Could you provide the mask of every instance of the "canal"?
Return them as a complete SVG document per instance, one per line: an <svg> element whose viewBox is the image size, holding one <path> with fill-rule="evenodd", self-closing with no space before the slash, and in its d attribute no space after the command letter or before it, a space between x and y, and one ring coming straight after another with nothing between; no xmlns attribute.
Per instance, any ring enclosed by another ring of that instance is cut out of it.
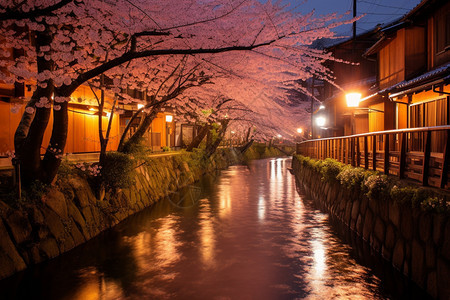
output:
<svg viewBox="0 0 450 300"><path fill-rule="evenodd" d="M287 170L291 162L287 157L254 161L247 166L233 166L217 175L205 177L197 185L188 187L129 219L85 244L64 255L0 282L0 298L5 299L304 299L382 299L411 298L422 299L426 297L410 283L356 242L349 234L336 234L337 227L331 225L327 215L315 209L313 204L296 185L295 179Z"/></svg>

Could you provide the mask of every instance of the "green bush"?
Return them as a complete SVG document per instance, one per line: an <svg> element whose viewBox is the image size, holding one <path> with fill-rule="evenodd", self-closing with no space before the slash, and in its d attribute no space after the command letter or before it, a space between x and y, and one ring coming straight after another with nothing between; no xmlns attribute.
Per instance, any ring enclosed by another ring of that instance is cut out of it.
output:
<svg viewBox="0 0 450 300"><path fill-rule="evenodd" d="M328 158L323 161L316 161L315 166L316 169L321 172L322 176L322 180L329 181L336 181L338 175L342 170L344 166L343 164L335 160Z"/></svg>
<svg viewBox="0 0 450 300"><path fill-rule="evenodd" d="M356 168L349 166L345 166L337 176L337 178L343 186L344 186L349 189L356 189L360 190L361 189L367 175L368 170L367 172L365 169L361 168Z"/></svg>
<svg viewBox="0 0 450 300"><path fill-rule="evenodd" d="M418 189L418 188L410 186L401 187L397 185L395 185L391 188L390 193L390 197L396 202L400 204L411 203Z"/></svg>
<svg viewBox="0 0 450 300"><path fill-rule="evenodd" d="M385 175L378 174L374 174L367 177L364 182L364 185L366 189L366 194L369 199L374 200L388 200L390 187L389 188L389 184L388 177Z"/></svg>
<svg viewBox="0 0 450 300"><path fill-rule="evenodd" d="M134 161L130 155L117 152L107 152L103 161L101 170L99 178L104 185L106 187L114 191L121 188L125 188L129 187L135 183L135 174L134 169L135 165Z"/></svg>

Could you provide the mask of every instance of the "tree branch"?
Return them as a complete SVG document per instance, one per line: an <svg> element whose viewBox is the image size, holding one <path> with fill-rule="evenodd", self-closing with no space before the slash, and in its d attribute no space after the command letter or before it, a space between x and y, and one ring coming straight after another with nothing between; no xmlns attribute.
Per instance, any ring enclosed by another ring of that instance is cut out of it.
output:
<svg viewBox="0 0 450 300"><path fill-rule="evenodd" d="M31 10L28 12L20 12L13 10L8 10L7 8L6 12L0 13L0 21L11 20L19 20L38 17L47 15L56 10L63 7L68 4L72 2L74 0L61 0L61 1L53 5L43 8L38 8Z"/></svg>

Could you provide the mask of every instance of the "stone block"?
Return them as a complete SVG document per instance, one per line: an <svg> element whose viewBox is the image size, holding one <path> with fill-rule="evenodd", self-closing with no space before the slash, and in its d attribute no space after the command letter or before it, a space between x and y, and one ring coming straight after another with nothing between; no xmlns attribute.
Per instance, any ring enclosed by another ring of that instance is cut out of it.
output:
<svg viewBox="0 0 450 300"><path fill-rule="evenodd" d="M400 207L398 204L394 202L390 202L389 205L389 220L393 223L396 228L400 228Z"/></svg>
<svg viewBox="0 0 450 300"><path fill-rule="evenodd" d="M361 200L360 207L360 211L363 216L364 216L368 206L368 201L369 201L367 197L363 197Z"/></svg>
<svg viewBox="0 0 450 300"><path fill-rule="evenodd" d="M44 194L43 200L47 206L48 206L59 216L64 219L68 219L68 211L67 207L66 200L63 193L59 191L55 188L51 188L48 193Z"/></svg>
<svg viewBox="0 0 450 300"><path fill-rule="evenodd" d="M437 276L435 271L433 271L428 274L427 279L426 291L435 299L436 299L438 294L437 285Z"/></svg>
<svg viewBox="0 0 450 300"><path fill-rule="evenodd" d="M444 227L446 224L446 222L445 222L447 218L442 214L435 214L433 220L433 239L434 243L438 246L441 244L443 236L442 233L445 228Z"/></svg>
<svg viewBox="0 0 450 300"><path fill-rule="evenodd" d="M49 258L47 259L53 258L60 254L60 250L59 249L58 244L54 238L50 237L46 239L41 241L40 242L39 247L41 251L45 254L45 258Z"/></svg>
<svg viewBox="0 0 450 300"><path fill-rule="evenodd" d="M396 239L396 235L394 226L391 224L390 224L386 227L386 231L385 240L384 244L387 249L392 252L393 249L395 245Z"/></svg>
<svg viewBox="0 0 450 300"><path fill-rule="evenodd" d="M360 235L361 237L363 230L363 219L362 214L359 214L357 219L356 226L356 230L359 236Z"/></svg>
<svg viewBox="0 0 450 300"><path fill-rule="evenodd" d="M431 226L432 224L430 215L426 213L422 213L419 217L419 225L418 230L421 241L426 242L430 239L431 233Z"/></svg>
<svg viewBox="0 0 450 300"><path fill-rule="evenodd" d="M17 210L15 210L12 214L8 216L5 220L6 225L8 226L12 234L12 238L16 245L18 245L29 240L31 237L32 228L27 216L23 213Z"/></svg>
<svg viewBox="0 0 450 300"><path fill-rule="evenodd" d="M450 286L449 282L450 274L450 267L448 262L440 258L438 258L437 265L437 280L438 298L441 299L450 299Z"/></svg>
<svg viewBox="0 0 450 300"><path fill-rule="evenodd" d="M43 211L44 217L45 215L46 224L50 232L57 240L61 240L64 239L65 232L65 228L62 222L60 217L52 210L48 208L44 207Z"/></svg>
<svg viewBox="0 0 450 300"><path fill-rule="evenodd" d="M433 243L430 241L429 240L426 244L425 249L425 259L426 267L431 269L435 269L436 267L436 257L437 250Z"/></svg>
<svg viewBox="0 0 450 300"><path fill-rule="evenodd" d="M367 210L366 213L364 220L363 231L362 233L363 237L364 240L369 241L370 235L372 234L374 218L373 213L369 210Z"/></svg>
<svg viewBox="0 0 450 300"><path fill-rule="evenodd" d="M3 223L0 218L0 279L8 276L18 271L25 269L26 267L25 261L21 257L9 235Z"/></svg>
<svg viewBox="0 0 450 300"><path fill-rule="evenodd" d="M424 255L424 249L422 245L415 239L412 242L411 265L411 276L414 282L424 289L425 285L425 279L426 273L425 275L424 260L425 260Z"/></svg>
<svg viewBox="0 0 450 300"><path fill-rule="evenodd" d="M358 199L356 199L353 203L351 214L351 218L356 222L358 215L360 203L360 200Z"/></svg>
<svg viewBox="0 0 450 300"><path fill-rule="evenodd" d="M92 192L90 187L86 181L80 178L74 177L73 177L69 179L69 183L72 187L74 189L75 195L74 199L77 206L83 208L95 203L96 201L95 197Z"/></svg>
<svg viewBox="0 0 450 300"><path fill-rule="evenodd" d="M413 236L413 220L410 208L402 213L401 224L400 228L402 236L407 240L411 240Z"/></svg>
<svg viewBox="0 0 450 300"><path fill-rule="evenodd" d="M86 222L78 208L76 207L74 203L69 202L68 205L68 213L69 215L72 219L75 224L73 225L78 227L81 228L81 232L86 240L90 238L91 236L86 225Z"/></svg>
<svg viewBox="0 0 450 300"><path fill-rule="evenodd" d="M397 239L394 248L392 260L393 266L399 270L402 270L405 257L404 243L403 240L399 239Z"/></svg>
<svg viewBox="0 0 450 300"><path fill-rule="evenodd" d="M450 261L450 220L447 220L444 231L443 232L442 243L441 254L446 260Z"/></svg>
<svg viewBox="0 0 450 300"><path fill-rule="evenodd" d="M384 241L385 239L385 231L386 227L384 223L381 219L380 217L377 217L375 222L374 229L374 234L376 238L380 241Z"/></svg>

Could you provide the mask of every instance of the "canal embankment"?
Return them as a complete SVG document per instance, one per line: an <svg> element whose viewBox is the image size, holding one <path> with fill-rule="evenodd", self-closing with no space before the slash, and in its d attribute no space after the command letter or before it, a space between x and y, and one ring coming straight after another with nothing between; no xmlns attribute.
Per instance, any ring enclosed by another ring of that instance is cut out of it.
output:
<svg viewBox="0 0 450 300"><path fill-rule="evenodd" d="M33 265L60 255L93 238L103 231L116 225L131 215L140 211L179 189L189 185L200 179L205 173L212 173L243 161L270 156L283 156L278 150L252 147L242 155L238 149L221 149L211 157L206 159L198 152L186 152L166 153L154 156L141 157L131 160L119 155L112 155L109 165L105 165L103 170L97 165L89 163L62 164L56 182L50 186L32 186L20 200L13 194L0 198L0 280ZM103 184L98 179L103 171Z"/></svg>
<svg viewBox="0 0 450 300"><path fill-rule="evenodd" d="M333 160L319 161L300 156L294 156L292 168L297 180L321 209L329 213L331 218L340 222L362 239L369 244L371 248L432 296L438 299L450 299L450 287L448 283L450 276L450 224L448 204L448 195L441 191L411 186L398 181L393 182L386 176L378 173L343 165Z"/></svg>

